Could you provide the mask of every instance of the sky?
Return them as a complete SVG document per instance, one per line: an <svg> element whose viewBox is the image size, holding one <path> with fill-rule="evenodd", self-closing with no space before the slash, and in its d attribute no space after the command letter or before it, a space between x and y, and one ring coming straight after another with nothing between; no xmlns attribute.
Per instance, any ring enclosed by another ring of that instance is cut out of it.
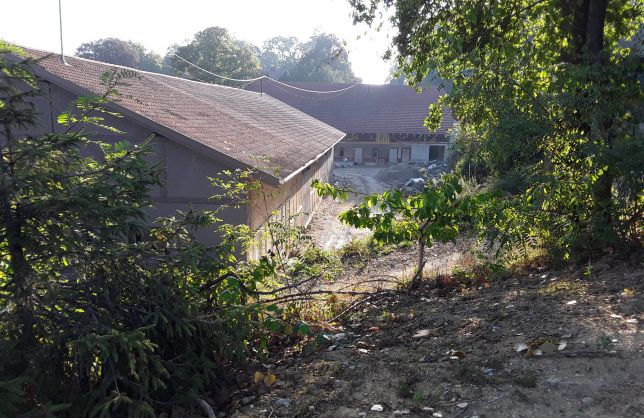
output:
<svg viewBox="0 0 644 418"><path fill-rule="evenodd" d="M62 0L63 20L63 36L65 53L71 56L81 43L107 37L115 37L140 43L163 56L170 45L191 39L196 32L211 26L225 27L237 38L259 45L265 40L275 36L294 36L303 41L309 38L315 31L331 33L346 41L353 70L366 83L380 84L386 80L391 64L381 58L390 42L391 30L374 31L363 24L353 25L350 7L347 0L113 0L105 2L94 0ZM23 46L57 52L60 48L58 9L58 0L0 0L3 17L0 27L0 38Z"/></svg>

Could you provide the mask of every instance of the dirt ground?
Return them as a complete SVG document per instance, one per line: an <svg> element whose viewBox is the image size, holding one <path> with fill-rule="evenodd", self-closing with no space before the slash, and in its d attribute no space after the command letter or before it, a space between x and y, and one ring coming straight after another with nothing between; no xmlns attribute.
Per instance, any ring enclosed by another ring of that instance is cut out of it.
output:
<svg viewBox="0 0 644 418"><path fill-rule="evenodd" d="M262 383L252 384L236 394L232 413L220 416L245 417L385 417L400 416L423 417L644 417L644 294L644 256L640 253L626 258L608 257L588 266L557 271L534 265L514 274L459 291L440 288L431 280L412 292L395 292L371 299L339 325L326 331L326 344L313 353L304 356L296 346L277 354L260 367L265 373L269 368L277 377L277 382L268 388Z"/></svg>
<svg viewBox="0 0 644 418"><path fill-rule="evenodd" d="M368 231L349 227L341 224L338 219L339 213L350 208L356 203L361 200L364 195L374 193L381 193L393 187L399 187L412 177L418 177L418 167L404 163L395 165L383 166L360 166L340 168L336 167L333 172L333 183L359 193L359 196L351 196L350 200L345 202L335 201L331 199L324 199L316 211L309 227L309 231L315 243L321 248L326 250L339 249L352 239L368 235Z"/></svg>
<svg viewBox="0 0 644 418"><path fill-rule="evenodd" d="M411 278L415 274L418 256L417 246L413 245L406 248L399 248L392 252L373 256L367 261L354 258L343 260L343 269L335 278L334 283L347 286L354 283L355 289L366 288L358 286L361 281L368 281L370 290L391 288L391 282L400 283ZM473 265L477 259L471 252L472 239L460 239L454 243L436 243L425 251L425 258L426 262L423 272L424 277L434 277L441 274L446 274L450 272L456 267ZM377 282L377 278L382 278L382 284Z"/></svg>

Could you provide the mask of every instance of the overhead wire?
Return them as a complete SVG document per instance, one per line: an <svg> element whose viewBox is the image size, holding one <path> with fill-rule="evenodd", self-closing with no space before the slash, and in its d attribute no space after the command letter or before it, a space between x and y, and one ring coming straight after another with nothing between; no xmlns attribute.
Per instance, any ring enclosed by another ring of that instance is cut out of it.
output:
<svg viewBox="0 0 644 418"><path fill-rule="evenodd" d="M336 94L332 95L326 95L318 96L310 94L307 94L296 91L290 90L278 84L274 84L274 88L283 92L289 95L297 97L302 99L313 100L331 100L343 95L347 90L343 89ZM293 87L292 85L287 87Z"/></svg>
<svg viewBox="0 0 644 418"><path fill-rule="evenodd" d="M224 76L214 73L199 66L193 63L174 53L170 52L170 54L176 57L190 65L206 73L219 78L230 81L239 82L251 82L259 80L266 76L261 76L256 78L250 79L237 79Z"/></svg>
<svg viewBox="0 0 644 418"><path fill-rule="evenodd" d="M322 91L312 90L301 88L273 79L269 77L265 78L268 79L274 82L293 89L305 92L312 93L327 94L338 93L343 92L355 87L361 83L356 83L348 87L336 90L328 90Z"/></svg>
<svg viewBox="0 0 644 418"><path fill-rule="evenodd" d="M248 86L256 81L256 80L249 82L243 84L237 87L240 89L241 89L245 90L247 86Z"/></svg>
<svg viewBox="0 0 644 418"><path fill-rule="evenodd" d="M341 89L333 90L323 90L325 91L305 89L279 81L267 76L263 75L259 77L248 79L237 79L224 76L215 73L205 69L197 65L174 53L170 52L170 54L178 58L193 67L210 75L229 81L245 83L241 88L243 88L256 81L265 79L292 89L308 93L325 94L341 93L359 85L361 83L356 83L350 86Z"/></svg>

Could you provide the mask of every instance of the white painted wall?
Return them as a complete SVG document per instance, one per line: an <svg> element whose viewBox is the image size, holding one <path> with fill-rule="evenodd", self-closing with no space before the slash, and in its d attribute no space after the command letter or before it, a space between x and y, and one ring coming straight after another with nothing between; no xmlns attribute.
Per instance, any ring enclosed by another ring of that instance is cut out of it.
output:
<svg viewBox="0 0 644 418"><path fill-rule="evenodd" d="M429 160L429 144L411 144L411 161L428 162Z"/></svg>
<svg viewBox="0 0 644 418"><path fill-rule="evenodd" d="M363 149L360 147L356 147L355 149L354 162L358 163L362 163L363 161Z"/></svg>
<svg viewBox="0 0 644 418"><path fill-rule="evenodd" d="M396 163L398 160L398 148L393 148L393 147L389 149L389 157L388 159L389 163Z"/></svg>

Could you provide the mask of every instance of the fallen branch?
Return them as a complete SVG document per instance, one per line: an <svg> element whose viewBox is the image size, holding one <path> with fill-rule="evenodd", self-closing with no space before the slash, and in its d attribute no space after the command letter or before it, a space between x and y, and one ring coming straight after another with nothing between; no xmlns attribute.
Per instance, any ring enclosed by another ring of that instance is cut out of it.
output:
<svg viewBox="0 0 644 418"><path fill-rule="evenodd" d="M316 295L334 295L341 294L353 296L371 295L374 292L366 291L344 291L322 290L317 290L304 293L295 293L274 298L267 300L261 300L257 303L265 304L269 304L281 302L282 303L287 302L292 300L290 299L299 299L297 300L306 299L313 299L309 296Z"/></svg>
<svg viewBox="0 0 644 418"><path fill-rule="evenodd" d="M212 408L205 400L201 399L197 399L197 402L201 409L207 417L208 418L216 418L216 416L213 409Z"/></svg>
<svg viewBox="0 0 644 418"><path fill-rule="evenodd" d="M377 296L379 296L390 293L393 293L393 291L382 291L377 293L370 295L356 302L336 316L329 320L329 322L335 322L348 313Z"/></svg>
<svg viewBox="0 0 644 418"><path fill-rule="evenodd" d="M557 357L562 355L568 357L616 357L623 358L622 354L617 352L601 351L582 350L576 351L562 351L557 351Z"/></svg>

